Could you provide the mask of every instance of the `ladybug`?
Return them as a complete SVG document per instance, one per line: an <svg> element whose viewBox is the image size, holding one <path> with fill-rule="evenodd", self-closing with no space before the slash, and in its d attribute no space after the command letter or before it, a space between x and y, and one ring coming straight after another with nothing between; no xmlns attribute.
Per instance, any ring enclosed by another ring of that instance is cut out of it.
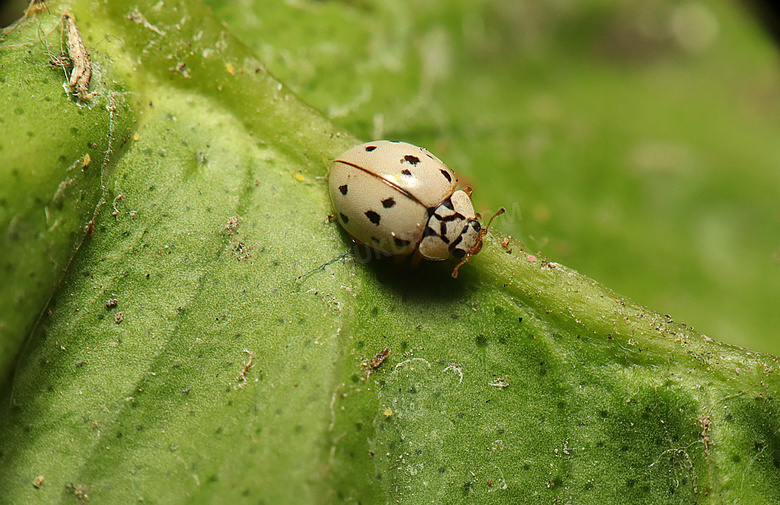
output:
<svg viewBox="0 0 780 505"><path fill-rule="evenodd" d="M330 196L335 213L334 217L355 241L391 256L413 256L413 265L423 258L436 261L445 260L452 256L459 261L451 275L456 278L460 266L480 251L489 226L483 228L471 202L471 189L467 187L456 191L457 179L453 171L426 149L408 143L380 140L359 145L348 150L335 159L328 174ZM492 217L503 213L503 208Z"/></svg>

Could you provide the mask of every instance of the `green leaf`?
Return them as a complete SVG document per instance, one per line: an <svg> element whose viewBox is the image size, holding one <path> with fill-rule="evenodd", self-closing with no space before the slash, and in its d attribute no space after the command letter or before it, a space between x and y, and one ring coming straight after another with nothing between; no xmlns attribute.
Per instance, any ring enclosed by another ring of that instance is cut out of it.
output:
<svg viewBox="0 0 780 505"><path fill-rule="evenodd" d="M779 355L780 229L776 203L780 194L777 106L780 100L776 47L740 3L728 0L628 2L519 2L515 0L431 0L425 1L381 0L366 2L287 2L274 8L246 2L210 2L218 15L263 58L270 71L298 94L360 138L393 138L426 146L448 162L473 189L478 209L508 207L511 212L495 224L499 230L662 313L667 313L727 342Z"/></svg>
<svg viewBox="0 0 780 505"><path fill-rule="evenodd" d="M55 48L60 46L57 16L45 16L37 24L30 18L24 27L11 32L0 48L0 68L4 69L0 81L4 96L3 111L0 115L0 154L4 163L0 175L0 248L3 252L0 261L0 307L0 370L5 375L18 348L29 334L36 319L73 256L91 230L97 213L105 204L105 186L110 168L108 151L119 154L128 135L132 114L122 96L123 86L109 66L96 66L92 85L96 95L87 104L69 100L63 87L65 79L64 71L50 64L58 55Z"/></svg>
<svg viewBox="0 0 780 505"><path fill-rule="evenodd" d="M7 503L388 503L691 503L778 502L780 483L780 420L774 400L779 390L777 358L724 345L636 304L567 267L528 252L517 241L488 238L485 249L450 279L451 264L426 264L417 269L389 260L368 260L327 217L330 210L324 177L331 158L358 141L307 105L272 76L258 58L199 3L68 3L97 69L87 102L78 101L63 90L64 73L46 66L59 42L63 4L54 1L5 36L0 56L17 78L3 81L3 103L20 110L18 122L2 121L2 207L7 247L2 280L4 302L1 314L6 371L19 353L0 403L0 480ZM40 217L88 145L91 160L62 211L62 232ZM13 238L11 222L29 218L31 231ZM369 362L386 347L390 356L376 368ZM36 93L19 91L25 75ZM265 6L282 20L285 7ZM35 283L24 280L48 266Z"/></svg>

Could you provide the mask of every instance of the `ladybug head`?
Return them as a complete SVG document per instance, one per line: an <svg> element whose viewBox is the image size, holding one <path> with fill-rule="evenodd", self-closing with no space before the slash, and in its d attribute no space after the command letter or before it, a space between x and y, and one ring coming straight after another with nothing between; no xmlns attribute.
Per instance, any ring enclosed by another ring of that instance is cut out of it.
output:
<svg viewBox="0 0 780 505"><path fill-rule="evenodd" d="M494 218L506 211L502 208L492 216L488 222L487 226L483 228L477 219L469 219L461 234L462 239L459 245L452 250L452 256L461 261L455 267L452 273L452 278L457 278L459 268L470 259L470 257L480 252L483 244L483 238L487 233L490 226Z"/></svg>

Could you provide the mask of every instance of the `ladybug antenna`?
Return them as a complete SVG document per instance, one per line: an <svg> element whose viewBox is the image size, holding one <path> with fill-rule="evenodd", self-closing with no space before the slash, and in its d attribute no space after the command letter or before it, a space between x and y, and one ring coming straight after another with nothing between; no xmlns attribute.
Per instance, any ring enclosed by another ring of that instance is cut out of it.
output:
<svg viewBox="0 0 780 505"><path fill-rule="evenodd" d="M490 219L485 227L480 230L479 235L479 239L477 242L476 246L472 251L468 252L462 261L456 265L452 273L452 278L457 278L459 268L470 259L470 257L477 253L481 250L482 244L482 238L486 235L493 220L494 219L505 212L505 208L500 208Z"/></svg>
<svg viewBox="0 0 780 505"><path fill-rule="evenodd" d="M505 213L505 208L502 207L492 216L488 222L488 223L480 232L480 238L484 237L487 233L489 228L491 225L493 220L498 216L504 213Z"/></svg>

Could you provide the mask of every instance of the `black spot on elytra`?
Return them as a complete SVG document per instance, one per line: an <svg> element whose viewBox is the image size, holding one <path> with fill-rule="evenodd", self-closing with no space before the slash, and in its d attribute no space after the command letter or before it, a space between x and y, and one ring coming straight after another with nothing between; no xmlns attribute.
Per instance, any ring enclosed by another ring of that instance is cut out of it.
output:
<svg viewBox="0 0 780 505"><path fill-rule="evenodd" d="M346 224L350 221L349 220L347 216L343 213L340 213L340 217L343 223Z"/></svg>
<svg viewBox="0 0 780 505"><path fill-rule="evenodd" d="M393 197L389 197L389 198L382 200L383 207L385 208L389 208L393 207L396 203Z"/></svg>
<svg viewBox="0 0 780 505"><path fill-rule="evenodd" d="M370 146L366 146L365 149L367 152L371 152L377 148L377 146L373 145L368 145Z"/></svg>
<svg viewBox="0 0 780 505"><path fill-rule="evenodd" d="M424 231L423 237L426 237L433 236L437 235L435 231L430 227L426 227L426 228Z"/></svg>
<svg viewBox="0 0 780 505"><path fill-rule="evenodd" d="M409 177L413 175L412 174L408 169L405 169L401 171L402 175Z"/></svg>
<svg viewBox="0 0 780 505"><path fill-rule="evenodd" d="M394 241L396 246L401 247L406 247L410 245L410 241L401 239L397 237L394 237Z"/></svg>
<svg viewBox="0 0 780 505"><path fill-rule="evenodd" d="M440 235L444 237L447 233L447 229L446 222L442 222L444 221L440 222Z"/></svg>
<svg viewBox="0 0 780 505"><path fill-rule="evenodd" d="M375 225L379 225L380 223L381 218L379 214L373 211L370 210L365 212L366 217Z"/></svg>
<svg viewBox="0 0 780 505"><path fill-rule="evenodd" d="M443 217L437 214L434 214L437 220L441 222L448 222L452 221L465 220L465 216L457 212Z"/></svg>
<svg viewBox="0 0 780 505"><path fill-rule="evenodd" d="M450 244L449 249L452 250L458 246L462 240L463 236L461 235L460 234L452 244ZM466 251L461 250L460 250L464 255ZM452 255L455 255L454 251Z"/></svg>
<svg viewBox="0 0 780 505"><path fill-rule="evenodd" d="M380 241L379 240L377 237L373 237L372 235L371 239L373 243L378 244L379 244Z"/></svg>
<svg viewBox="0 0 780 505"><path fill-rule="evenodd" d="M440 169L440 171L445 178L446 178L448 182L452 182L452 178L450 174L445 170L444 169Z"/></svg>
<svg viewBox="0 0 780 505"><path fill-rule="evenodd" d="M342 185L338 188L342 195L346 195L348 191L348 187L345 183L345 185Z"/></svg>
<svg viewBox="0 0 780 505"><path fill-rule="evenodd" d="M447 198L447 199L443 201L441 205L450 210L454 210L454 206L453 205L450 198Z"/></svg>
<svg viewBox="0 0 780 505"><path fill-rule="evenodd" d="M403 162L404 161L409 163L413 165L417 165L421 161L418 157L411 155L405 155L402 161Z"/></svg>

